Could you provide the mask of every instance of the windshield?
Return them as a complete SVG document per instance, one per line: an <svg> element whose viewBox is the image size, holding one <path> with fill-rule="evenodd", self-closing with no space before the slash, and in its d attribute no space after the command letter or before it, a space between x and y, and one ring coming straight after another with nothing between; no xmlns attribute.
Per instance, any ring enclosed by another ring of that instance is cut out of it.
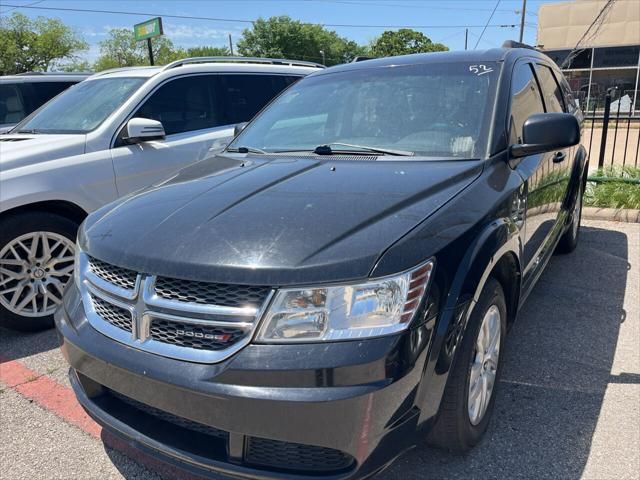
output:
<svg viewBox="0 0 640 480"><path fill-rule="evenodd" d="M245 129L229 146L229 150L246 148L256 152L319 151L316 147L328 145L323 152L364 151L366 147L384 152L443 158L476 158L484 155L490 115L498 72L497 64L489 62L482 65L461 63L426 64L362 69L331 74L327 73L303 79L278 98Z"/></svg>
<svg viewBox="0 0 640 480"><path fill-rule="evenodd" d="M49 102L32 116L28 118L13 131L20 133L86 133L96 128L130 96L141 84L145 82L147 78L132 78L118 77L84 81L70 88Z"/></svg>

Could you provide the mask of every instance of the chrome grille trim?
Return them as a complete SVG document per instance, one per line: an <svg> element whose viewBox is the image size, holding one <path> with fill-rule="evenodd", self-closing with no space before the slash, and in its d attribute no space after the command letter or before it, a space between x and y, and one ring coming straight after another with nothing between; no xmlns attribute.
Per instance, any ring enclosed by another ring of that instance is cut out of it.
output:
<svg viewBox="0 0 640 480"><path fill-rule="evenodd" d="M88 256L83 254L81 257L80 266L83 277L86 277L91 283L99 288L116 296L130 300L135 299L139 292L141 280L141 275L137 274L135 281L134 288L132 289L125 288L110 282L95 273L91 267L91 261Z"/></svg>
<svg viewBox="0 0 640 480"><path fill-rule="evenodd" d="M216 363L222 361L236 353L250 343L260 320L272 300L275 290L271 290L260 307L233 307L199 304L163 299L155 294L156 276L137 274L135 290L127 290L106 281L91 272L88 256L81 252L79 265L80 289L88 322L99 332L119 342L147 352L171 358L199 363ZM179 323L213 327L217 326L247 331L245 335L227 348L215 350L193 348L161 342L150 337L150 327L154 319L172 321ZM104 319L93 309L92 296L130 312L132 317L132 331L128 332Z"/></svg>

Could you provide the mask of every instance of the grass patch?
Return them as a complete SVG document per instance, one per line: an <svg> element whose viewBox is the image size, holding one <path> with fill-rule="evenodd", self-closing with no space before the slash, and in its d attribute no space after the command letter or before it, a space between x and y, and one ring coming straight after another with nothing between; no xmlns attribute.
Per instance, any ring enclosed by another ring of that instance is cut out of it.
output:
<svg viewBox="0 0 640 480"><path fill-rule="evenodd" d="M584 205L603 208L613 208L640 209L640 168L628 167L611 167L602 170L598 170L596 174L589 177L592 181L588 181L584 198Z"/></svg>

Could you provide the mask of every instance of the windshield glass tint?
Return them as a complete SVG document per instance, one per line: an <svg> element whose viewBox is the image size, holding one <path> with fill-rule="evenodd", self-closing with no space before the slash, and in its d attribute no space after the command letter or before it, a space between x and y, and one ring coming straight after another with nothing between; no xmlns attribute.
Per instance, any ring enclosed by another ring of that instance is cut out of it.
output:
<svg viewBox="0 0 640 480"><path fill-rule="evenodd" d="M287 91L253 121L231 145L230 149L241 147L255 148L270 152L293 150L313 150L320 145L340 143L412 152L416 155L434 157L474 158L484 156L489 116L499 69L494 62L480 65L461 63L443 63L361 69L347 72L320 75L302 80ZM334 150L356 150L355 147L333 146Z"/></svg>
<svg viewBox="0 0 640 480"><path fill-rule="evenodd" d="M86 133L96 128L113 112L144 82L147 78L108 78L82 82L70 88L55 98L34 115L18 127L17 131L34 131L38 133Z"/></svg>

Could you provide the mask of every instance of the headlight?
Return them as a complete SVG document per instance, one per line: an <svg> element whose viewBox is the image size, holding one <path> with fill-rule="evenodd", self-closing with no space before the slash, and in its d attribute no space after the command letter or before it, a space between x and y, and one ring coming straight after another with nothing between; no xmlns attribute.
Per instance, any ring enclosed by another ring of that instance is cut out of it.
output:
<svg viewBox="0 0 640 480"><path fill-rule="evenodd" d="M264 318L256 340L269 343L316 342L342 340L386 335L404 330L412 320L426 291L434 264L431 260L407 272L358 284L294 289L283 289L278 292Z"/></svg>

